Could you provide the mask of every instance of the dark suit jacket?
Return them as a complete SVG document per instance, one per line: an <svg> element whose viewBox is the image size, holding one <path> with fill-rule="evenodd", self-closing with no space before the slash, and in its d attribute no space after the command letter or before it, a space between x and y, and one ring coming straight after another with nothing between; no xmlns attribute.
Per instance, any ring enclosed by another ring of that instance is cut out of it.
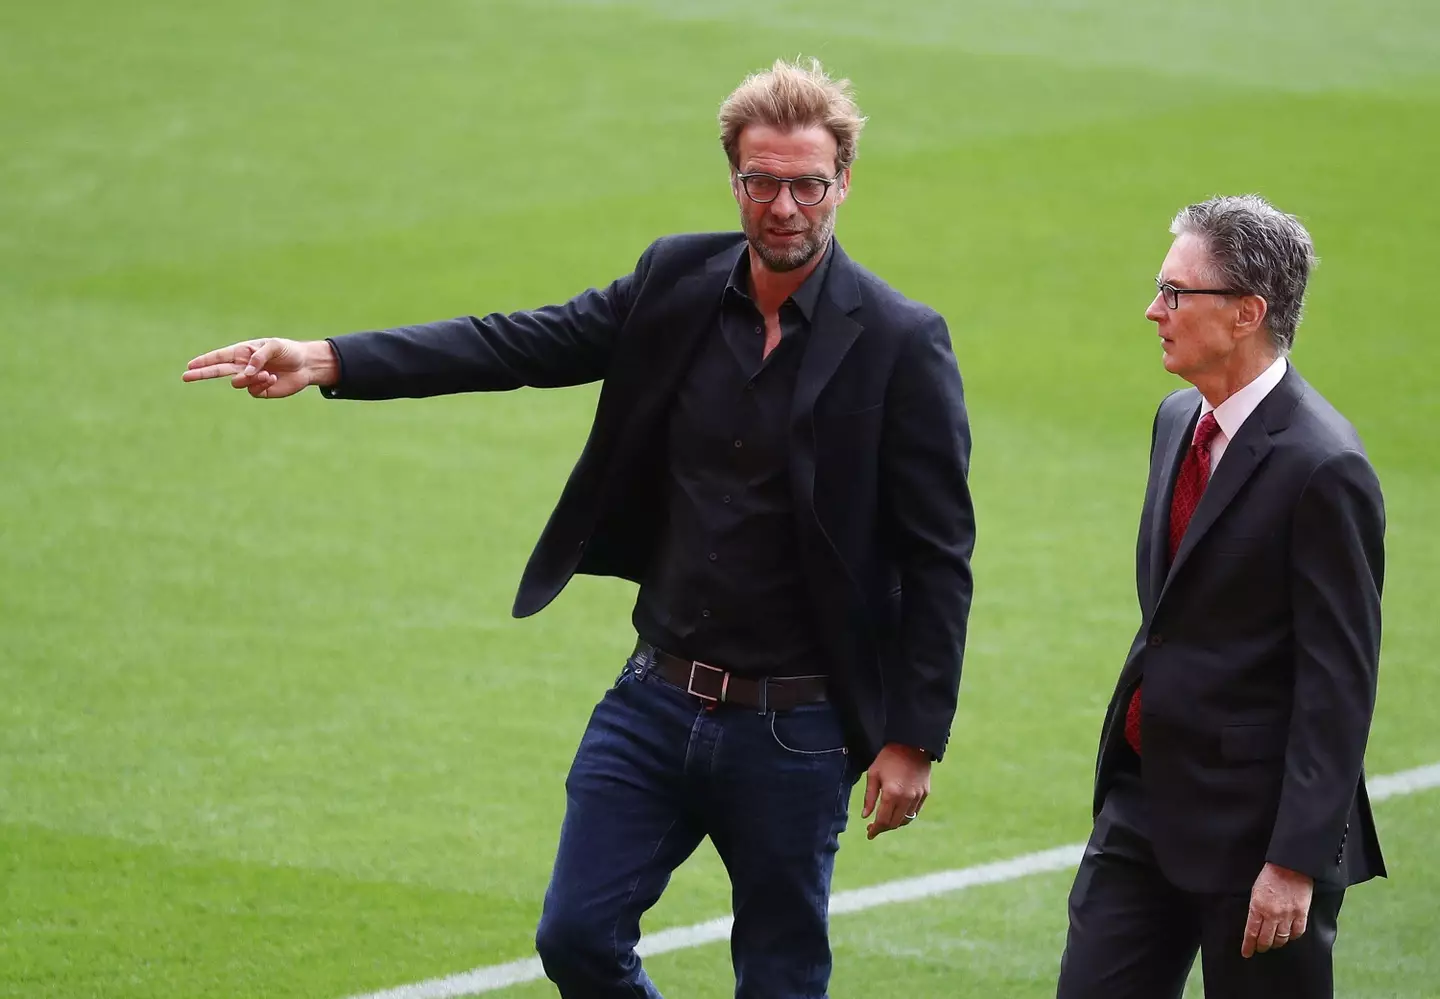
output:
<svg viewBox="0 0 1440 999"><path fill-rule="evenodd" d="M1149 477L1137 547L1137 584L1142 620L1107 712L1100 748L1094 806L1097 815L1124 753L1123 725L1130 694L1143 675L1142 721L1143 779L1155 855L1166 877L1182 889L1200 892L1247 892L1266 861L1308 874L1322 887L1350 885L1385 873L1365 788L1362 763L1375 701L1381 625L1384 513L1380 486L1353 427L1291 368L1229 442L1167 573L1169 511L1175 478L1199 416L1198 390L1177 391L1162 402L1155 419Z"/></svg>
<svg viewBox="0 0 1440 999"><path fill-rule="evenodd" d="M945 322L935 311L905 298L848 258L837 243L798 374L790 418L790 470L799 546L832 686L857 763L866 764L887 741L943 754L954 713L972 588L973 511L967 481L970 438L960 379ZM632 273L557 306L334 338L342 366L341 383L327 395L369 399L603 382L590 436L522 576L514 606L518 618L545 608L576 572L640 580L650 562L664 514L664 443L676 387L702 336L715 329L723 288L746 243L740 233L664 237L646 250Z"/></svg>

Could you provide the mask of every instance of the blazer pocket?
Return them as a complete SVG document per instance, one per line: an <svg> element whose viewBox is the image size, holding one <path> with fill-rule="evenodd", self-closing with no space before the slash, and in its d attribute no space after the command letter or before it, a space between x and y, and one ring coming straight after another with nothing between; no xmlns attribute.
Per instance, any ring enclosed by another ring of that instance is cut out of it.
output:
<svg viewBox="0 0 1440 999"><path fill-rule="evenodd" d="M883 413L884 402L874 405L852 410L836 413L816 414L816 428L823 434L830 431L852 427L859 423L879 418Z"/></svg>
<svg viewBox="0 0 1440 999"><path fill-rule="evenodd" d="M828 415L828 420L843 420L868 414L873 414L884 408L884 401L874 404L833 414Z"/></svg>
<svg viewBox="0 0 1440 999"><path fill-rule="evenodd" d="M1220 745L1222 758L1228 762L1256 762L1284 757L1289 734L1288 725L1260 724L1233 724L1222 727Z"/></svg>
<svg viewBox="0 0 1440 999"><path fill-rule="evenodd" d="M1273 538L1271 534L1249 535L1226 534L1216 537L1210 537L1209 550L1214 554L1235 555L1248 555L1265 551L1269 546Z"/></svg>

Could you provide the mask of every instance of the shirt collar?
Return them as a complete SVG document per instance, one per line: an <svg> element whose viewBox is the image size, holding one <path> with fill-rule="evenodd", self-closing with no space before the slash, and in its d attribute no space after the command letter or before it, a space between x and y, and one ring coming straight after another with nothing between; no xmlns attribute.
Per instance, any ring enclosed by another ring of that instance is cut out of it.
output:
<svg viewBox="0 0 1440 999"><path fill-rule="evenodd" d="M1281 355L1257 377L1223 402L1219 407L1214 407L1202 397L1201 418L1208 412L1214 412L1216 421L1227 440L1233 439L1246 420L1283 378L1288 368L1288 362L1285 356Z"/></svg>
<svg viewBox="0 0 1440 999"><path fill-rule="evenodd" d="M834 254L834 243L833 238L825 248L821 262L787 301L795 303L807 323L812 321ZM732 269L726 288L727 293L735 292L749 300L748 285L749 252L747 247Z"/></svg>

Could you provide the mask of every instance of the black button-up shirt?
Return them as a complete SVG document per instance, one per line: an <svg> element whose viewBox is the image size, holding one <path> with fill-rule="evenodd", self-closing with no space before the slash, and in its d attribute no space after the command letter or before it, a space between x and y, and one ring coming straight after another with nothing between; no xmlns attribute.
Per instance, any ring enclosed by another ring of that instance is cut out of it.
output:
<svg viewBox="0 0 1440 999"><path fill-rule="evenodd" d="M800 564L789 470L791 406L801 359L830 262L829 248L819 266L780 308L781 340L768 357L764 357L765 327L761 313L747 292L749 256L742 254L726 286L716 328L705 339L679 389L670 416L667 469L660 486L667 491L666 519L654 557L641 586L632 621L641 638L673 654L749 675L793 676L823 673L812 607Z"/></svg>

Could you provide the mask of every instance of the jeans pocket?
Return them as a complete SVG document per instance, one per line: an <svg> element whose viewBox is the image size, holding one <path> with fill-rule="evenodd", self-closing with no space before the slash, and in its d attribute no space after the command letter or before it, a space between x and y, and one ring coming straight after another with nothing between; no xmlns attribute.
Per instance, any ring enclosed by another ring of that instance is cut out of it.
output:
<svg viewBox="0 0 1440 999"><path fill-rule="evenodd" d="M769 726L772 737L779 747L792 754L813 757L848 753L837 712L830 704L815 704L770 713Z"/></svg>
<svg viewBox="0 0 1440 999"><path fill-rule="evenodd" d="M612 685L612 689L619 687L627 681L633 678L638 665L636 657L632 656L626 660L620 672Z"/></svg>

